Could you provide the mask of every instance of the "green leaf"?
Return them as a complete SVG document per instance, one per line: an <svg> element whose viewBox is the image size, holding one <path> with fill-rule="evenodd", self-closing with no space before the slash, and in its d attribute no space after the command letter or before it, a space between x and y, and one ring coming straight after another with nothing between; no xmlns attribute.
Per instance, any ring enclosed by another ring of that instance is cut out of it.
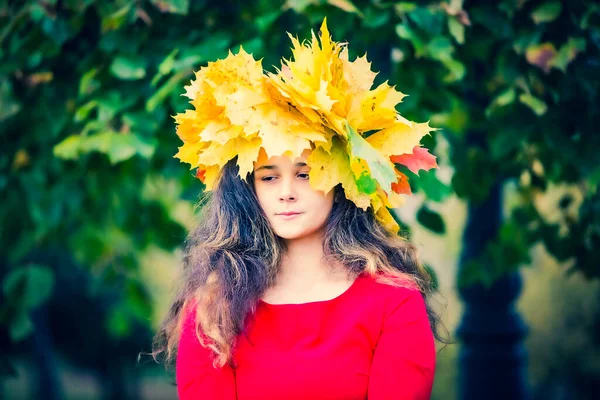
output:
<svg viewBox="0 0 600 400"><path fill-rule="evenodd" d="M398 2L394 4L394 8L397 14L404 14L410 12L411 12L417 9L417 4L412 2Z"/></svg>
<svg viewBox="0 0 600 400"><path fill-rule="evenodd" d="M302 14L305 10L307 8L314 3L314 0L287 0L282 8L285 10L290 9L294 10L297 13Z"/></svg>
<svg viewBox="0 0 600 400"><path fill-rule="evenodd" d="M425 194L426 198L435 202L441 202L452 193L452 188L439 180L436 175L437 173L435 169L427 171L420 171L419 176L410 181L416 182L415 184L419 190L422 190Z"/></svg>
<svg viewBox="0 0 600 400"><path fill-rule="evenodd" d="M333 6L337 7L349 13L357 14L357 15L362 17L362 12L349 0L327 0L327 4L328 3Z"/></svg>
<svg viewBox="0 0 600 400"><path fill-rule="evenodd" d="M77 122L81 122L85 120L88 116L91 111L98 106L98 102L95 100L93 100L86 103L77 109L77 110L74 116L74 121Z"/></svg>
<svg viewBox="0 0 600 400"><path fill-rule="evenodd" d="M460 266L458 273L458 287L467 287L476 284L480 284L487 288L491 287L495 279L495 273L490 266L480 259L475 259L467 262Z"/></svg>
<svg viewBox="0 0 600 400"><path fill-rule="evenodd" d="M41 23L41 27L44 32L47 36L52 38L58 45L61 45L69 39L73 35L73 31L65 18L61 18L53 17L53 18L49 16L42 19Z"/></svg>
<svg viewBox="0 0 600 400"><path fill-rule="evenodd" d="M490 135L488 152L490 157L495 160L499 161L518 153L522 146L522 139L526 133L522 129L516 128L513 126L508 126L503 128L503 134L497 134L494 132Z"/></svg>
<svg viewBox="0 0 600 400"><path fill-rule="evenodd" d="M450 33L459 44L464 44L465 36L465 28L456 18L452 17L451 16L448 20L448 28Z"/></svg>
<svg viewBox="0 0 600 400"><path fill-rule="evenodd" d="M106 322L107 326L107 330L110 336L116 339L124 337L130 332L132 328L130 319L126 311L123 306L121 306L110 311Z"/></svg>
<svg viewBox="0 0 600 400"><path fill-rule="evenodd" d="M365 189L364 193L368 194L373 193L376 189L373 184L372 179L376 180L379 184L381 188L387 191L391 190L391 186L397 179L393 164L374 148L359 134L349 125L345 123L345 128L348 135L348 148L350 156L350 161L353 173L358 186Z"/></svg>
<svg viewBox="0 0 600 400"><path fill-rule="evenodd" d="M232 33L226 32L217 32L204 39L198 45L187 48L182 48L180 58L174 62L173 71L179 71L197 67L200 63L226 57L232 42Z"/></svg>
<svg viewBox="0 0 600 400"><path fill-rule="evenodd" d="M588 176L587 180L591 187L599 187L600 185L600 166L599 166L592 170L592 171Z"/></svg>
<svg viewBox="0 0 600 400"><path fill-rule="evenodd" d="M115 164L126 160L130 158L134 155L139 155L144 158L148 159L152 157L152 156L156 147L156 142L147 142L143 140L136 135L132 134L115 134L113 137L113 144L109 150L108 155L111 164Z"/></svg>
<svg viewBox="0 0 600 400"><path fill-rule="evenodd" d="M24 339L32 333L34 328L33 324L30 318L27 311L19 311L12 319L9 324L9 334L12 342L18 342Z"/></svg>
<svg viewBox="0 0 600 400"><path fill-rule="evenodd" d="M30 309L41 305L51 294L54 283L54 276L52 271L49 267L32 264L17 268L11 271L4 280L3 285L3 293L6 299L14 303L18 303L23 309Z"/></svg>
<svg viewBox="0 0 600 400"><path fill-rule="evenodd" d="M99 68L93 68L85 73L80 80L79 91L79 95L82 96L88 95L94 92L100 85L100 84L95 78L98 72L99 72Z"/></svg>
<svg viewBox="0 0 600 400"><path fill-rule="evenodd" d="M451 58L442 60L442 62L449 72L443 79L444 83L449 83L456 82L462 80L466 72L466 68L462 63L457 60Z"/></svg>
<svg viewBox="0 0 600 400"><path fill-rule="evenodd" d="M416 217L418 222L425 227L435 233L440 234L444 234L446 230L444 222L442 218L438 213L431 210L425 206L424 206L419 209Z"/></svg>
<svg viewBox="0 0 600 400"><path fill-rule="evenodd" d="M252 54L259 54L263 53L264 46L264 42L262 38L260 37L253 37L241 43L240 46L244 48L247 53Z"/></svg>
<svg viewBox="0 0 600 400"><path fill-rule="evenodd" d="M431 126L443 126L445 130L449 130L456 135L462 135L466 130L469 124L469 113L465 105L463 100L459 99L451 95L447 97L449 104L446 112L431 114L430 118Z"/></svg>
<svg viewBox="0 0 600 400"><path fill-rule="evenodd" d="M439 280L437 275L434 269L428 265L424 265L424 268L427 272L431 278L431 286L432 290L437 291L439 287Z"/></svg>
<svg viewBox="0 0 600 400"><path fill-rule="evenodd" d="M519 101L524 104L528 106L536 115L541 116L545 114L547 110L547 106L545 102L530 94L524 94L519 95Z"/></svg>
<svg viewBox="0 0 600 400"><path fill-rule="evenodd" d="M453 156L453 161L455 172L452 178L452 186L456 194L460 197L467 198L476 203L486 199L492 187L498 178L497 166L490 157L488 153L476 147L467 147L459 148L457 147Z"/></svg>
<svg viewBox="0 0 600 400"><path fill-rule="evenodd" d="M534 30L525 30L518 32L517 36L513 41L512 45L514 49L517 54L523 54L529 47L535 46L539 43L544 32L541 30L538 29Z"/></svg>
<svg viewBox="0 0 600 400"><path fill-rule="evenodd" d="M401 38L407 40L412 44L415 49L415 55L418 57L422 56L425 53L426 49L425 41L419 37L419 35L410 28L407 23L396 24L396 34Z"/></svg>
<svg viewBox="0 0 600 400"><path fill-rule="evenodd" d="M83 137L88 135L91 133L104 130L107 129L107 125L105 122L98 120L88 120L82 129L79 136Z"/></svg>
<svg viewBox="0 0 600 400"><path fill-rule="evenodd" d="M586 48L586 40L583 38L576 38L570 37L566 43L560 47L558 53L554 59L552 59L552 66L562 71L562 72L566 72L566 70L571 61L573 61L579 52L583 52Z"/></svg>
<svg viewBox="0 0 600 400"><path fill-rule="evenodd" d="M486 29L486 34L476 39L487 39L498 38L504 41L511 41L514 37L512 21L503 13L499 12L496 6L492 6L488 7L472 7L469 11L469 17L474 25L480 25Z"/></svg>
<svg viewBox="0 0 600 400"><path fill-rule="evenodd" d="M452 59L452 55L454 51L454 48L450 40L446 37L441 36L437 36L430 41L427 45L427 53L430 58L441 61Z"/></svg>
<svg viewBox="0 0 600 400"><path fill-rule="evenodd" d="M123 80L136 80L144 78L146 74L146 66L144 60L140 58L128 58L120 56L115 58L111 64L110 69L111 73L116 77Z"/></svg>
<svg viewBox="0 0 600 400"><path fill-rule="evenodd" d="M539 6L532 12L531 16L536 24L544 23L554 21L560 14L562 10L562 5L561 1L549 1Z"/></svg>
<svg viewBox="0 0 600 400"><path fill-rule="evenodd" d="M30 5L29 10L29 14L32 20L36 22L42 21L46 16L47 18L47 14L43 6L39 4L34 3Z"/></svg>
<svg viewBox="0 0 600 400"><path fill-rule="evenodd" d="M156 140L149 141L131 133L119 133L112 131L103 131L89 136L75 135L70 136L54 147L54 156L64 159L77 159L82 154L93 152L99 152L107 155L112 165L116 164L137 155L147 159L153 156L156 146Z"/></svg>
<svg viewBox="0 0 600 400"><path fill-rule="evenodd" d="M126 301L129 308L134 315L140 319L147 319L151 317L152 311L152 300L146 287L144 287L143 282L136 280L131 280L127 282L126 289Z"/></svg>
<svg viewBox="0 0 600 400"><path fill-rule="evenodd" d="M189 0L151 0L151 4L152 3L162 12L177 14L186 15L188 14L189 6Z"/></svg>
<svg viewBox="0 0 600 400"><path fill-rule="evenodd" d="M444 13L438 12L429 7L418 7L406 15L415 24L418 30L426 33L431 36L436 36L442 33L445 17Z"/></svg>
<svg viewBox="0 0 600 400"><path fill-rule="evenodd" d="M102 18L101 29L103 33L114 30L118 30L121 26L133 16L132 8L133 4L127 4L113 13L106 16Z"/></svg>
<svg viewBox="0 0 600 400"><path fill-rule="evenodd" d="M267 32L271 27L275 21L279 18L282 12L282 8L277 8L273 11L264 14L259 16L255 21L257 27L263 34Z"/></svg>
<svg viewBox="0 0 600 400"><path fill-rule="evenodd" d="M586 10L581 18L581 20L579 24L579 27L583 30L587 30L589 27L590 18L594 16L594 14L600 15L600 5L596 4L593 4L587 7L586 6Z"/></svg>
<svg viewBox="0 0 600 400"><path fill-rule="evenodd" d="M516 97L516 92L514 87L510 87L502 92L491 101L490 105L486 108L485 113L486 117L489 118L497 108L506 106L511 104L515 101Z"/></svg>
<svg viewBox="0 0 600 400"><path fill-rule="evenodd" d="M111 125L111 120L119 113L135 104L138 99L138 94L130 91L123 91L112 90L103 92L101 96L95 99L98 103L98 111L97 120L105 123L105 127Z"/></svg>
<svg viewBox="0 0 600 400"><path fill-rule="evenodd" d="M178 89L181 93L183 92L182 87L179 86L181 82L187 74L186 75L179 73L172 76L147 100L146 105L146 110L149 112L153 112L158 106L162 104L167 96L172 94Z"/></svg>
<svg viewBox="0 0 600 400"><path fill-rule="evenodd" d="M378 28L383 26L389 22L390 18L390 13L386 10L382 10L378 8L368 7L365 12L363 22L364 26L371 28Z"/></svg>
<svg viewBox="0 0 600 400"><path fill-rule="evenodd" d="M493 102L498 106L502 107L510 104L514 102L516 95L514 88L508 88L497 96L494 100Z"/></svg>
<svg viewBox="0 0 600 400"><path fill-rule="evenodd" d="M107 155L112 165L127 160L135 155L139 155L145 158L149 158L153 155L156 145L155 141L149 142L143 140L137 135L129 133L120 133L112 131L106 131L82 138L81 147L81 151L85 153L96 151Z"/></svg>
<svg viewBox="0 0 600 400"><path fill-rule="evenodd" d="M530 262L528 237L526 231L514 221L507 221L501 226L498 237L495 241L491 241L488 245L486 251L488 251L492 258L495 262L497 271L506 272L517 267L521 264Z"/></svg>
<svg viewBox="0 0 600 400"><path fill-rule="evenodd" d="M372 194L376 192L377 188L377 182L372 176L368 165L365 160L359 158L354 160L351 165L352 172L354 176L355 181L359 190L360 191L366 194Z"/></svg>
<svg viewBox="0 0 600 400"><path fill-rule="evenodd" d="M138 132L150 135L155 133L163 119L149 114L143 109L137 111L127 112L122 115L122 123L130 127L132 131Z"/></svg>
<svg viewBox="0 0 600 400"><path fill-rule="evenodd" d="M7 78L0 81L0 121L5 120L19 112L21 108L20 104L16 100L12 90L12 86Z"/></svg>
<svg viewBox="0 0 600 400"><path fill-rule="evenodd" d="M151 85L154 87L162 77L170 73L173 69L175 65L175 58L179 52L178 48L174 49L171 52L159 65L157 74L152 78Z"/></svg>
<svg viewBox="0 0 600 400"><path fill-rule="evenodd" d="M73 160L77 159L79 156L81 148L81 135L71 135L53 147L53 152L54 156L62 159Z"/></svg>

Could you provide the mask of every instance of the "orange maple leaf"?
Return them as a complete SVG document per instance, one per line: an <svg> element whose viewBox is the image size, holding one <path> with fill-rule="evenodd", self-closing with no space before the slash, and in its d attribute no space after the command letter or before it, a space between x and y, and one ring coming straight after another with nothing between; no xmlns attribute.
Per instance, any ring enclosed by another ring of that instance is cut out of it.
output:
<svg viewBox="0 0 600 400"><path fill-rule="evenodd" d="M396 174L398 178L398 180L394 183L392 183L391 187L392 191L398 194L412 194L412 192L410 186L408 182L408 177L404 174L396 170Z"/></svg>
<svg viewBox="0 0 600 400"><path fill-rule="evenodd" d="M392 162L404 165L413 173L418 174L418 170L423 170L427 171L433 168L437 168L438 166L436 161L436 157L429 153L427 148L415 146L412 154L406 154L393 156L389 157Z"/></svg>

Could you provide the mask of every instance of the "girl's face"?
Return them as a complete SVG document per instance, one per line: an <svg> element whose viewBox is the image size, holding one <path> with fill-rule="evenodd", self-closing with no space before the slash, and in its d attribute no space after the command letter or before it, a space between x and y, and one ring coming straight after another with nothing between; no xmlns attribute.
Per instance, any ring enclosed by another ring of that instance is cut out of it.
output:
<svg viewBox="0 0 600 400"><path fill-rule="evenodd" d="M299 157L292 161L288 156L266 158L262 156L254 165L254 186L260 205L269 221L276 235L284 239L297 239L320 233L324 230L325 223L333 206L334 193L333 189L327 194L315 190L310 186L308 173L310 169L305 162L311 150L307 150Z"/></svg>

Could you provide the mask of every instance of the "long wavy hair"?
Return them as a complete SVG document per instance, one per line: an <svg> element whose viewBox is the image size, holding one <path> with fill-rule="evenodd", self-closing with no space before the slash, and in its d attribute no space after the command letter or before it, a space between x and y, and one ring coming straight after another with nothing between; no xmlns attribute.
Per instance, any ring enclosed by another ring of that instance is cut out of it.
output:
<svg viewBox="0 0 600 400"><path fill-rule="evenodd" d="M183 269L173 302L154 340L152 354L155 360L161 359L168 366L172 365L176 355L185 312L191 305L196 310L196 334L202 345L211 349L215 356L213 364L218 367L228 364L233 366L232 355L238 336L245 332L246 316L255 312L257 303L267 289L274 284L282 257L286 250L285 242L274 233L258 202L254 188L253 173L248 174L246 181L240 179L235 159L224 166L213 190L200 200L200 220L196 229L190 233L184 244ZM430 299L435 290L431 276L418 260L416 247L404 237L388 233L377 221L371 208L363 211L346 198L340 185L335 189L335 201L325 227L324 253L327 260L336 265L343 265L351 276L365 272L381 281L398 286L418 287L423 294L432 331L437 341L444 343L450 343L439 331L442 327L439 317L430 305Z"/></svg>

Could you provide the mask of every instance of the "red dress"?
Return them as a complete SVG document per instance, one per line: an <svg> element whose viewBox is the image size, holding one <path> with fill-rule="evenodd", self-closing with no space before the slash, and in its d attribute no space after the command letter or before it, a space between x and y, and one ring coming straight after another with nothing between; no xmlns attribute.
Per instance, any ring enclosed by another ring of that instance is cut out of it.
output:
<svg viewBox="0 0 600 400"><path fill-rule="evenodd" d="M234 354L237 365L235 371L227 365L221 368L213 369L211 351L201 346L195 335L193 313L189 313L184 322L176 362L176 376L179 399L184 400L218 399L231 400L340 400L429 399L434 377L436 356L434 341L422 295L418 290L397 287L375 281L372 277L362 273L346 291L334 299L298 304L269 304L259 300L255 318L248 326L248 338L241 336Z"/></svg>

